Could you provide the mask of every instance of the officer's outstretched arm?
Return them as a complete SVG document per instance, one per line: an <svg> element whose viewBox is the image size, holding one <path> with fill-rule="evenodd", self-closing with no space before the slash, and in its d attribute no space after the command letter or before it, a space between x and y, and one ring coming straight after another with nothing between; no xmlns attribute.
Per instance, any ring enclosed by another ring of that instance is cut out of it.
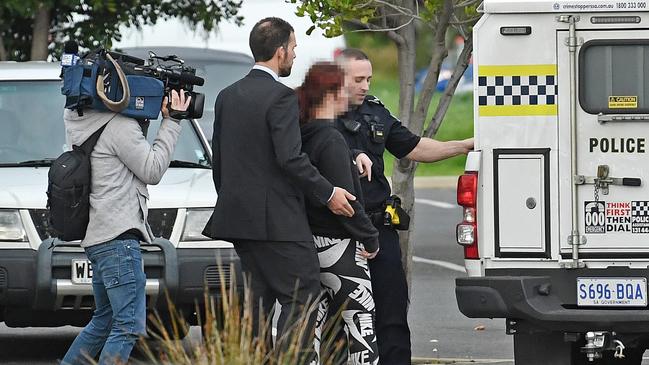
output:
<svg viewBox="0 0 649 365"><path fill-rule="evenodd" d="M435 162L462 154L466 154L474 148L474 139L470 138L463 140L443 141L445 142L423 137L411 152L406 157L411 160L419 162Z"/></svg>

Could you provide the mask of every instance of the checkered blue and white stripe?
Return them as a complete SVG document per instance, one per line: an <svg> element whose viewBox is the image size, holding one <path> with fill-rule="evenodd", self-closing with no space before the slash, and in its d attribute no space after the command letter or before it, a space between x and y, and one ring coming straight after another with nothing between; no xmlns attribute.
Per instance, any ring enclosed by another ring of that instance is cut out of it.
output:
<svg viewBox="0 0 649 365"><path fill-rule="evenodd" d="M556 76L552 75L547 75L539 76L530 75L526 76L478 76L478 100L480 106L501 105L555 105L557 101L557 93Z"/></svg>

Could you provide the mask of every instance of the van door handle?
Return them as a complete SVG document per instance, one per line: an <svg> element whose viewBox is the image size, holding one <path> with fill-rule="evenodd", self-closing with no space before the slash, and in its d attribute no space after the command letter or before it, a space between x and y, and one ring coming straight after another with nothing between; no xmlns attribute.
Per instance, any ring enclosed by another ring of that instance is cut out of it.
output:
<svg viewBox="0 0 649 365"><path fill-rule="evenodd" d="M627 186L641 186L641 178L622 178L622 185Z"/></svg>

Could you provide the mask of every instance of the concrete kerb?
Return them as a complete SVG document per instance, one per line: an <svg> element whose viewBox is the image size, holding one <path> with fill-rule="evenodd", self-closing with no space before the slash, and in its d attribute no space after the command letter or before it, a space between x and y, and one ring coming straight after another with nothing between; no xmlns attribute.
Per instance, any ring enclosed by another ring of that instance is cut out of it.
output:
<svg viewBox="0 0 649 365"><path fill-rule="evenodd" d="M514 360L502 359L474 359L452 358L419 358L413 357L411 363L414 365L424 365L443 364L466 365L473 365L490 364L488 365L512 364Z"/></svg>

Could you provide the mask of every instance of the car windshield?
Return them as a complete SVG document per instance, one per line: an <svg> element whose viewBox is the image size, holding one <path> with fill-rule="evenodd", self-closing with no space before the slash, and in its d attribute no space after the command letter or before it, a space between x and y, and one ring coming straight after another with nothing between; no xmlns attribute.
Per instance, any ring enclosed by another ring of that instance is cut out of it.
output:
<svg viewBox="0 0 649 365"><path fill-rule="evenodd" d="M0 85L0 164L5 165L34 160L54 159L66 150L65 132L63 122L63 107L65 100L60 90L61 86L60 81L2 81Z"/></svg>
<svg viewBox="0 0 649 365"><path fill-rule="evenodd" d="M193 167L185 163L195 164L195 167L203 166L207 168L211 167L211 162L208 155L191 123L187 120L181 121L182 130L177 143L172 159L177 163L172 163L170 167ZM147 139L151 145L153 144L157 135L160 125L161 119L151 121L147 133Z"/></svg>
<svg viewBox="0 0 649 365"><path fill-rule="evenodd" d="M52 80L46 81L0 81L0 166L40 165L47 166L62 153L68 150L63 119L63 106L66 98L60 92L61 85L60 81ZM197 132L188 121L182 121L182 130L172 160L186 163L172 163L171 167L190 167L194 164L198 167L209 167L210 163L208 155L198 136ZM153 143L160 125L160 120L151 121L147 134L149 142Z"/></svg>

